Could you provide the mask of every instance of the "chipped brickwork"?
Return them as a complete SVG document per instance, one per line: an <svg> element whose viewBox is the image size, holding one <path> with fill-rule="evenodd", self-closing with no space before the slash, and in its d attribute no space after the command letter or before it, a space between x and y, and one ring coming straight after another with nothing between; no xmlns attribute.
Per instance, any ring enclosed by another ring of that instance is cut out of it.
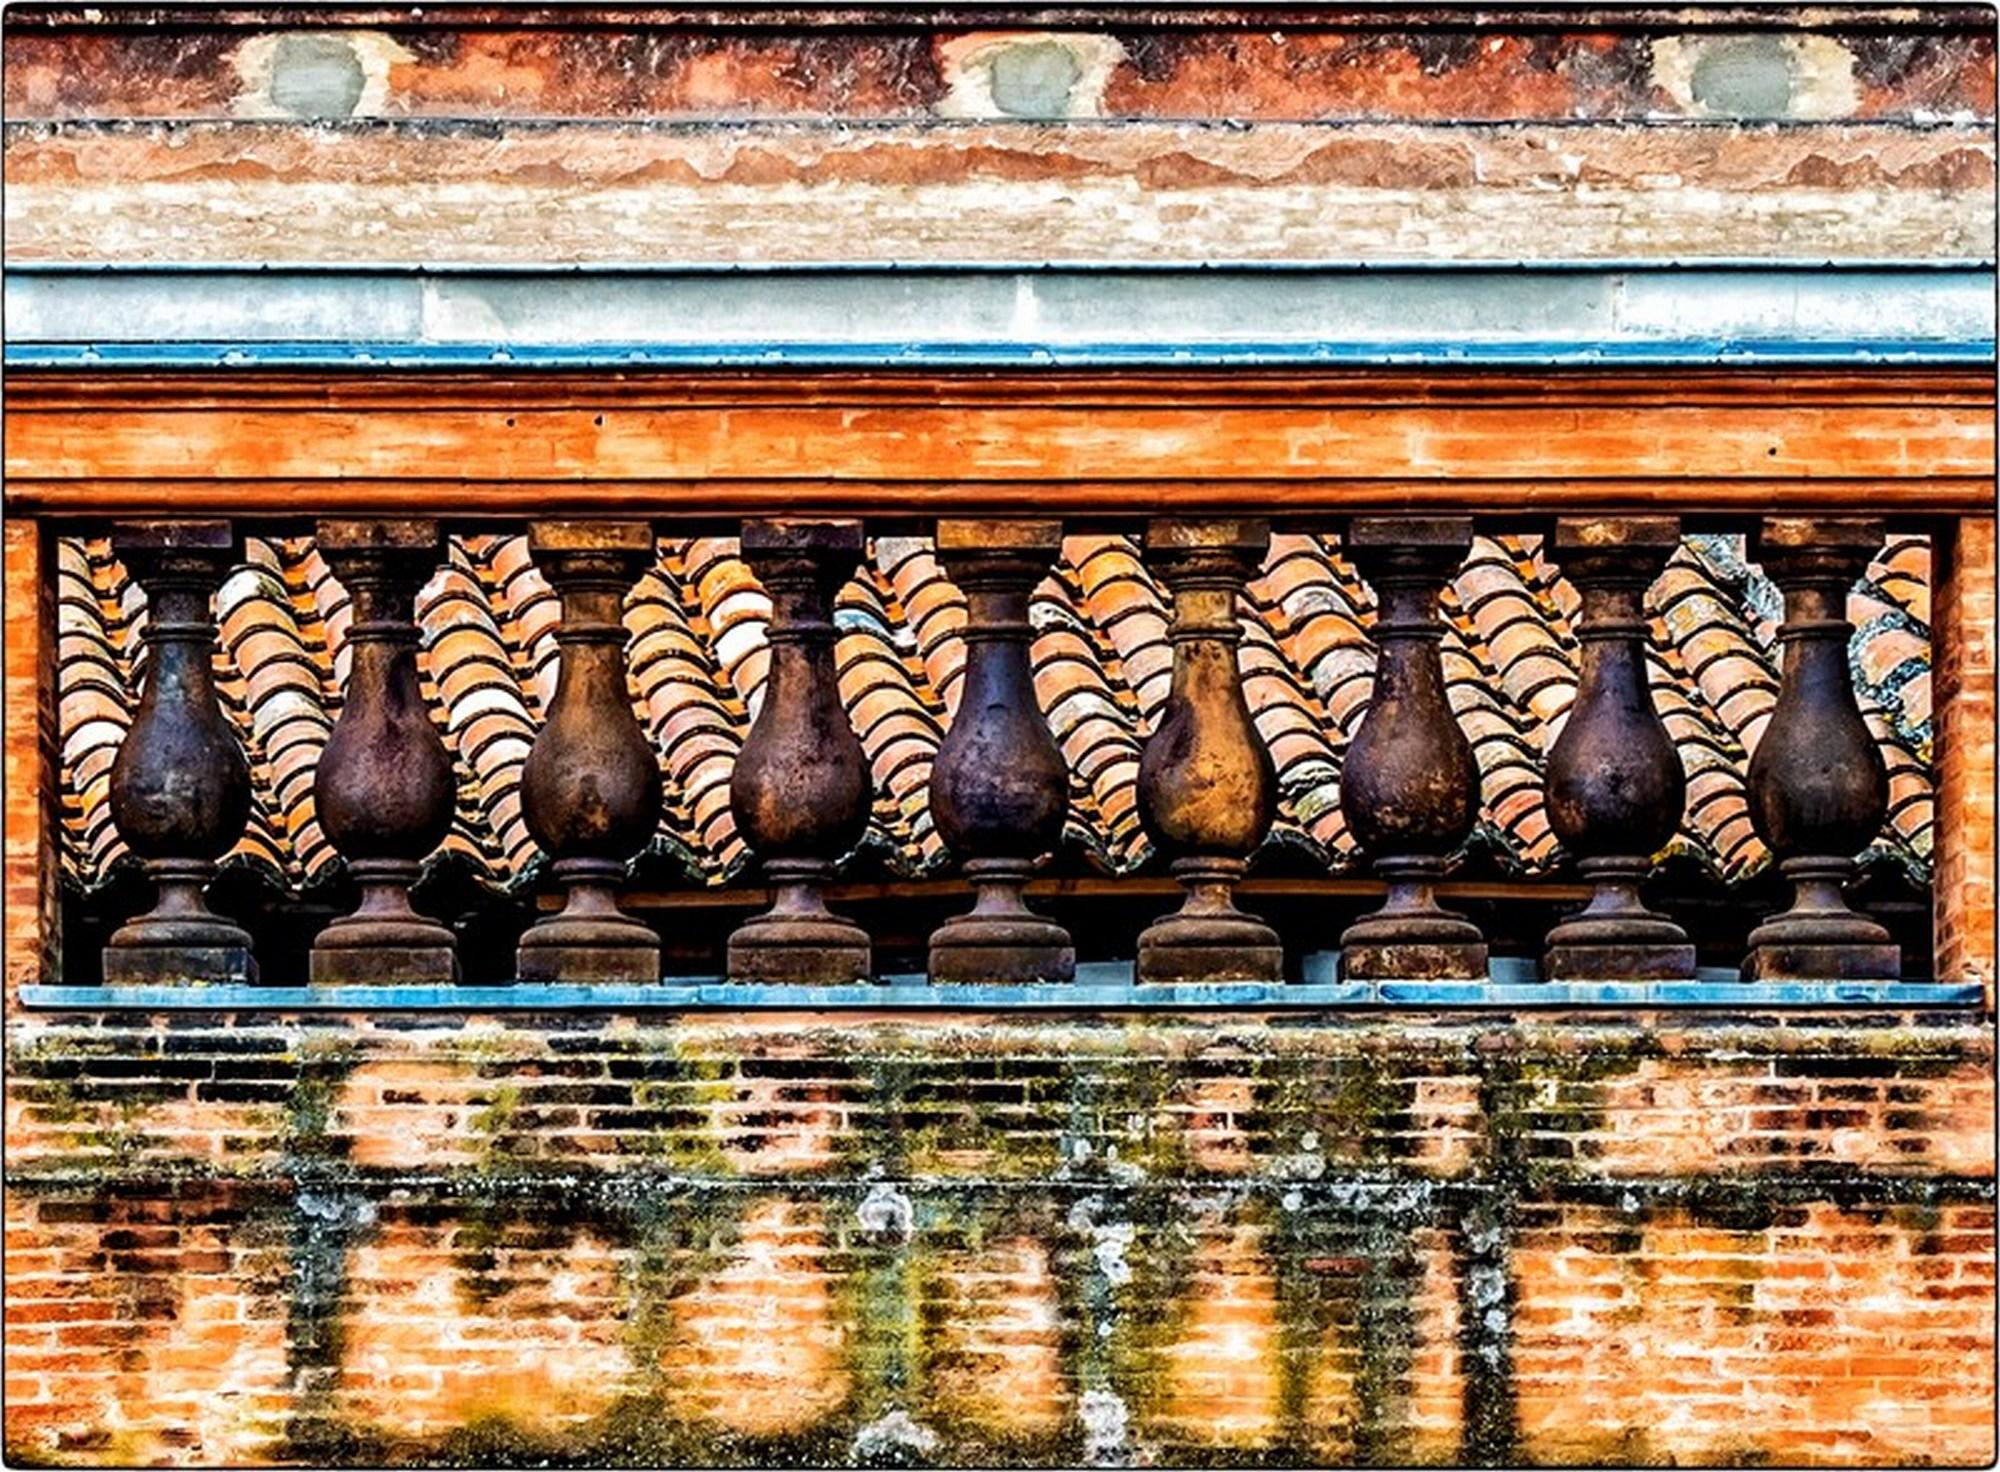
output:
<svg viewBox="0 0 2000 1472"><path fill-rule="evenodd" d="M21 7L5 48L9 259L56 261L1026 261L1668 259L1786 256L1807 260L1967 259L1987 253L1994 196L1994 43L1977 13L1705 26L1696 12L1544 18L1358 12L1343 21L1150 15L1008 26L941 26L920 17L846 29L742 30L725 16L528 27L406 15L408 25L357 25L352 14L290 12L283 28L168 12L132 27Z"/></svg>
<svg viewBox="0 0 2000 1472"><path fill-rule="evenodd" d="M1165 9L1079 26L1076 11L1040 26L1029 8L1013 26L972 29L913 17L843 30L746 30L709 15L675 21L671 10L622 26L454 25L451 17L405 25L301 10L288 17L291 32L175 16L127 29L101 29L73 9L43 18L24 6L8 44L4 99L10 118L195 117L642 117L749 120L836 116L885 122L952 116L1108 116L1129 119L1226 118L1243 121L1395 119L1641 120L1721 116L1866 117L1921 121L1957 114L1992 115L1994 40L1975 12L1914 27L1898 12L1802 31L1795 23L1707 30L1696 11L1642 17L1574 12L1564 21L1469 14L1412 25L1407 14L1352 12L1345 23L1248 14L1233 23L1214 10L1190 23ZM303 83L346 75L349 85Z"/></svg>
<svg viewBox="0 0 2000 1472"><path fill-rule="evenodd" d="M52 541L40 522L11 516L4 526L4 630L5 776L4 846L5 994L10 1001L22 983L60 977L59 867L48 862L60 848L57 653L54 640L56 587L51 571Z"/></svg>
<svg viewBox="0 0 2000 1472"><path fill-rule="evenodd" d="M1936 604L1936 698L1940 714L1938 784L1940 819L1950 837L1939 844L1933 881L1936 964L1939 979L1978 980L1985 986L1990 1005L1996 980L1995 855L1995 522L1988 518L1964 518L1957 522Z"/></svg>
<svg viewBox="0 0 2000 1472"><path fill-rule="evenodd" d="M7 1445L12 1456L87 1462L575 1460L647 1464L843 1462L901 1449L947 1463L1107 1460L1981 1462L1993 1453L1992 1033L1984 1022L1902 1017L1572 1018L1550 1022L1316 1019L1307 1027L1225 1015L1131 1020L491 1019L13 1018L8 1063Z"/></svg>

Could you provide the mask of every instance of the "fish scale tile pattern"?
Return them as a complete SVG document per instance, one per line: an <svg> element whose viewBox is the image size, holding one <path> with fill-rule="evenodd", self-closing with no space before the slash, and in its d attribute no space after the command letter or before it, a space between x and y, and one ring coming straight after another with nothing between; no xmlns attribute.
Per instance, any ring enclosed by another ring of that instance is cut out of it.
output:
<svg viewBox="0 0 2000 1472"><path fill-rule="evenodd" d="M690 884L720 885L754 870L727 803L730 770L763 695L770 602L731 538L666 538L626 604L633 706L660 753L667 799L656 852ZM557 601L517 535L461 536L418 598L423 688L456 765L459 808L444 850L497 890L534 884L539 855L522 817L518 777L557 680ZM1137 808L1138 757L1170 685L1169 603L1129 537L1073 536L1035 594L1034 684L1073 774L1066 861L1114 875L1152 860ZM315 819L312 786L318 756L339 713L347 664L348 599L308 537L252 538L218 598L220 696L253 761L255 812L232 858L297 891L329 878L340 862ZM1447 691L1481 767L1481 822L1467 849L1503 873L1542 874L1563 862L1541 798L1542 762L1576 694L1575 594L1529 535L1480 538L1445 595ZM1243 687L1280 779L1282 813L1266 847L1288 864L1342 873L1361 862L1337 802L1341 756L1363 717L1373 678L1373 596L1331 537L1280 534L1244 597ZM1689 537L1652 591L1650 669L1657 704L1681 752L1690 788L1685 823L1672 848L1734 883L1768 863L1744 805L1744 772L1776 698L1776 591L1744 557L1740 538ZM874 819L849 868L917 878L950 870L926 802L931 763L957 705L966 606L924 538L879 537L837 602L839 686L876 775ZM145 599L102 539L59 540L63 858L67 879L86 890L105 883L125 853L108 816L109 773L143 676ZM1888 544L1850 598L1856 685L1891 769L1891 812L1872 853L1926 878L1932 831L1928 542L1901 536Z"/></svg>

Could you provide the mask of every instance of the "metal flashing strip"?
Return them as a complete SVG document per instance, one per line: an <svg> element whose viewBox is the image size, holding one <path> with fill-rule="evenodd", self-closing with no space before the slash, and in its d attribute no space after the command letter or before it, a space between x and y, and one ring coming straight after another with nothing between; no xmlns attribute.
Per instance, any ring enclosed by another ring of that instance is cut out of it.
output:
<svg viewBox="0 0 2000 1472"><path fill-rule="evenodd" d="M1992 360L1996 346L1992 271L1986 268L1682 267L1600 271L1509 266L1455 269L1186 267L1181 269L603 270L184 269L140 271L87 266L9 270L5 306L8 367L52 369L238 368L347 369L1080 366L1425 365L1962 364Z"/></svg>
<svg viewBox="0 0 2000 1472"><path fill-rule="evenodd" d="M618 260L493 262L458 259L367 262L316 260L247 263L227 260L105 261L11 260L4 267L9 276L180 276L201 274L427 276L606 276L771 277L825 275L1049 275L1066 274L1179 276L1224 273L1291 275L1351 273L1377 276L1482 273L1531 274L1683 273L1712 271L1886 273L1931 274L1995 270L1996 256L1953 256L1936 258L1719 256L1616 256L1580 258L1343 258L1283 259L1207 257L1168 262L1138 258L890 259L691 261Z"/></svg>
<svg viewBox="0 0 2000 1472"><path fill-rule="evenodd" d="M1073 985L930 986L918 978L893 978L881 985L816 986L764 985L676 979L656 984L525 984L490 986L28 986L20 989L21 1005L32 1010L107 1012L570 1012L575 1011L935 1013L1252 1010L1263 1011L1638 1009L1719 1009L1742 1012L1836 1008L1959 1009L1983 1005L1980 984L1812 982L1756 983L1700 981L1668 983L1355 982L1253 983L1153 986L1080 977Z"/></svg>
<svg viewBox="0 0 2000 1472"><path fill-rule="evenodd" d="M1318 344L1303 348L1274 344L1087 344L1055 349L1000 343L943 346L905 343L751 344L738 348L676 348L657 345L577 348L484 344L467 345L266 343L7 344L3 364L15 369L107 369L268 368L365 371L372 369L491 369L610 370L650 367L679 369L742 368L1158 367L1413 366L1463 365L1667 367L1701 365L1971 365L1994 360L1995 340L1914 344L1902 341L1750 341L1715 339L1648 344L1484 343Z"/></svg>

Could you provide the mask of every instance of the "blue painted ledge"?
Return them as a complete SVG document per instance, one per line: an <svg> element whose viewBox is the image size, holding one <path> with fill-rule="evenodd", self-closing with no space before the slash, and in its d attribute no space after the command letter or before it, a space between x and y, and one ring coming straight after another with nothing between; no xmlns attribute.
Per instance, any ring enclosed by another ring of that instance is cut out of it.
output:
<svg viewBox="0 0 2000 1472"><path fill-rule="evenodd" d="M1556 340L1411 340L1390 342L1185 341L1064 343L859 341L847 343L761 341L742 344L601 343L551 344L484 342L437 343L189 340L176 342L7 342L3 365L18 369L80 369L277 368L307 370L444 369L610 370L648 367L684 370L769 367L809 369L915 368L1356 367L1493 365L1656 368L1690 366L1966 365L1992 362L1996 350L1993 339L1687 337L1638 342Z"/></svg>
<svg viewBox="0 0 2000 1472"><path fill-rule="evenodd" d="M1734 981L1566 983L1309 981L1292 985L1252 983L1141 987L1129 981L1129 966L1083 967L1073 985L930 986L920 978L896 977L876 985L814 986L758 985L679 977L657 984L525 984L486 986L324 986L160 985L115 987L23 986L19 999L28 1009L137 1012L239 1011L318 1012L774 1011L879 1012L1107 1011L1460 1009L1508 1011L1545 1008L1770 1010L1863 1007L1917 1009L1979 1007L1984 999L1978 984L1809 982L1747 984ZM1126 973L1126 980L1102 980L1105 971Z"/></svg>

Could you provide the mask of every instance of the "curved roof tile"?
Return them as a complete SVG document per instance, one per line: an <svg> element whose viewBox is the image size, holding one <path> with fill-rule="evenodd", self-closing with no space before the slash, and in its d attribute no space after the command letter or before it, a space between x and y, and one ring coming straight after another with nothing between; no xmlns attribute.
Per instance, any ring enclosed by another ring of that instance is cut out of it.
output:
<svg viewBox="0 0 2000 1472"><path fill-rule="evenodd" d="M724 883L751 859L729 811L728 778L764 690L770 603L732 538L667 538L626 604L634 709L661 753L667 800L657 847L695 883ZM520 813L519 773L555 685L557 601L517 535L460 537L418 598L421 677L458 772L458 813L446 846L495 887L531 882L538 854ZM1131 872L1152 858L1137 812L1138 757L1170 683L1169 602L1129 536L1072 536L1033 600L1035 686L1073 773L1068 843L1110 872ZM255 770L255 815L233 857L294 888L319 880L336 861L312 810L312 772L338 710L346 663L347 598L308 538L253 539L219 595L218 687ZM1509 870L1538 873L1562 861L1541 797L1542 759L1575 699L1577 594L1544 557L1538 537L1480 538L1444 597L1447 691L1478 757L1483 795L1478 846ZM1734 537L1687 538L1652 591L1649 672L1657 704L1689 772L1684 829L1669 846L1734 882L1769 861L1749 822L1743 775L1777 692L1772 640L1781 603ZM1372 686L1374 598L1331 538L1280 533L1244 596L1243 687L1280 779L1280 817L1270 840L1340 872L1358 861L1338 805L1339 766ZM880 537L837 600L839 683L874 771L877 794L865 850L900 875L935 874L949 864L927 807L930 766L954 711L963 667L965 604L924 537ZM74 882L100 884L125 851L108 819L109 772L143 673L144 599L102 539L60 539L57 551L64 868ZM1891 772L1891 812L1876 850L1922 875L1930 854L1929 547L1920 537L1892 539L1851 598L1857 690Z"/></svg>

